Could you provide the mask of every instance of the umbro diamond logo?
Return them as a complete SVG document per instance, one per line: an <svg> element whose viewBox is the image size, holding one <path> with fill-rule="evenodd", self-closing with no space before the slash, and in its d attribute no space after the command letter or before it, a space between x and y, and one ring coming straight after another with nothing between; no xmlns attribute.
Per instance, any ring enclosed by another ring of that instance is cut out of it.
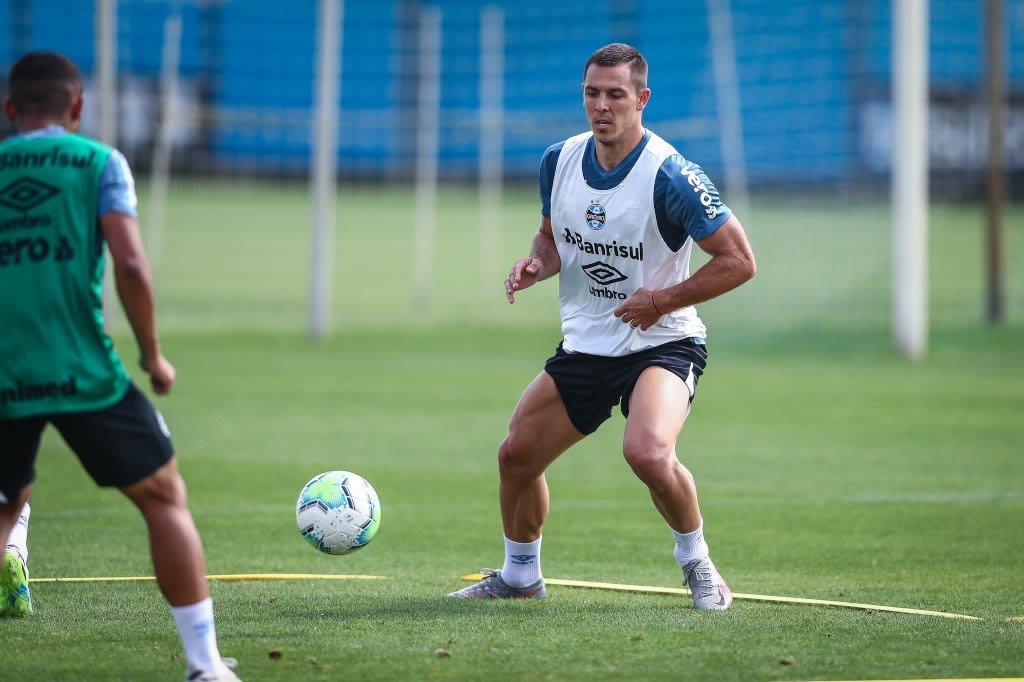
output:
<svg viewBox="0 0 1024 682"><path fill-rule="evenodd" d="M44 202L59 193L58 189L33 178L23 176L9 184L0 190L0 204L24 213Z"/></svg>
<svg viewBox="0 0 1024 682"><path fill-rule="evenodd" d="M595 262L581 266L583 271L593 280L599 284L605 286L625 280L629 278L613 266L609 264L601 262Z"/></svg>
<svg viewBox="0 0 1024 682"><path fill-rule="evenodd" d="M510 555L510 559L512 563L520 565L526 565L534 563L536 559L536 555Z"/></svg>

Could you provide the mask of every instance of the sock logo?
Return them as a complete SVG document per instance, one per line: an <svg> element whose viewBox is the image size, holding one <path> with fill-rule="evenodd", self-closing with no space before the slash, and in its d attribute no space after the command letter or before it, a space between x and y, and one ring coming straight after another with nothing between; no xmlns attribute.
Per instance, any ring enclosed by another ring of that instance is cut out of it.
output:
<svg viewBox="0 0 1024 682"><path fill-rule="evenodd" d="M511 562L517 565L529 565L535 563L536 559L536 555L520 554L516 555L510 555L509 560L510 558Z"/></svg>

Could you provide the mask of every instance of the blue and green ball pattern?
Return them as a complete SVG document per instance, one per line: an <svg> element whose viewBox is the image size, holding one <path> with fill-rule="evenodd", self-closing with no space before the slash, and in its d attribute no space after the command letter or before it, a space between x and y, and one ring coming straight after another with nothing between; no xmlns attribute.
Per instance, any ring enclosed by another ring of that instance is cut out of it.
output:
<svg viewBox="0 0 1024 682"><path fill-rule="evenodd" d="M380 524L381 510L379 499L373 487L362 476L346 471L329 471L316 476L303 487L296 504L296 517L298 528L305 539L320 552L337 555L352 553L367 545L377 533Z"/></svg>

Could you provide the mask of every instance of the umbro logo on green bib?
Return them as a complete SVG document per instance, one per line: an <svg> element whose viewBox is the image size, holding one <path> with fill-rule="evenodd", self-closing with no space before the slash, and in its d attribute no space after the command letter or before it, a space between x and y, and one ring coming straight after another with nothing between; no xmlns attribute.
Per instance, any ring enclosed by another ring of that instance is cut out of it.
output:
<svg viewBox="0 0 1024 682"><path fill-rule="evenodd" d="M0 190L0 204L24 213L39 205L59 193L60 190L34 178L24 176L9 184Z"/></svg>

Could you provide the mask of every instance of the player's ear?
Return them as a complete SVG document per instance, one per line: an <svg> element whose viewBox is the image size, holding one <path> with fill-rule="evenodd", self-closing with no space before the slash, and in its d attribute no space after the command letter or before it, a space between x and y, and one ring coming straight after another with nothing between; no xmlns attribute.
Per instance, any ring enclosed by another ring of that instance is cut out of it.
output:
<svg viewBox="0 0 1024 682"><path fill-rule="evenodd" d="M8 119L13 123L17 123L17 112L10 97L6 97L4 101L3 106L4 112Z"/></svg>
<svg viewBox="0 0 1024 682"><path fill-rule="evenodd" d="M76 132L80 126L83 107L84 107L84 92L81 91L73 97L68 110L70 126L70 130Z"/></svg>
<svg viewBox="0 0 1024 682"><path fill-rule="evenodd" d="M650 88L644 88L640 93L638 98L637 109L638 111L642 111L644 109L650 98L651 92Z"/></svg>

